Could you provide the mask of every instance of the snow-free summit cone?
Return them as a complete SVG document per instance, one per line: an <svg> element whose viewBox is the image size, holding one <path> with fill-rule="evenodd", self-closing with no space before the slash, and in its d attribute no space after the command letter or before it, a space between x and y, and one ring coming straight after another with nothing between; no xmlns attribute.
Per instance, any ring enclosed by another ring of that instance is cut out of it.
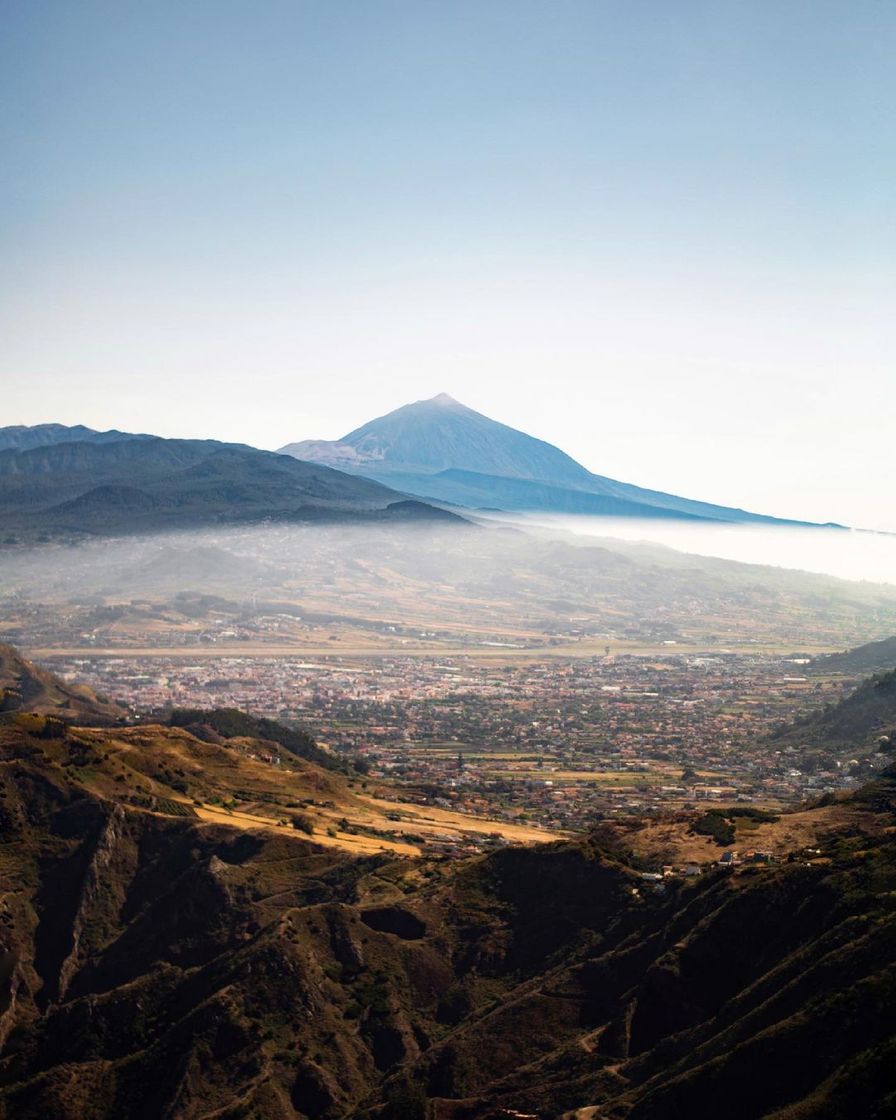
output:
<svg viewBox="0 0 896 1120"><path fill-rule="evenodd" d="M416 496L464 506L528 512L738 522L777 523L778 519L628 484L592 472L556 446L486 416L443 392L431 398L410 403L372 420L335 441L304 440L281 448L282 453L364 476Z"/></svg>

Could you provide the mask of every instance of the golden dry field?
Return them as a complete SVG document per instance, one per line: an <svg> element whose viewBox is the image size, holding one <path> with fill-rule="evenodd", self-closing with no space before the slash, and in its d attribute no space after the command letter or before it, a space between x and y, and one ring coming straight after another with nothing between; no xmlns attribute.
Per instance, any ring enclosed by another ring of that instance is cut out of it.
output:
<svg viewBox="0 0 896 1120"><path fill-rule="evenodd" d="M427 843L455 844L488 838L524 843L547 842L568 834L391 799L381 785L328 771L293 755L273 742L231 738L225 745L202 741L184 730L157 725L144 725L132 728L74 730L77 739L97 752L96 760L75 771L88 789L105 796L119 796L126 791L135 807L155 812L176 812L245 829L260 828L293 832L292 816L299 814L316 843L357 853L386 852L409 856L419 856Z"/></svg>

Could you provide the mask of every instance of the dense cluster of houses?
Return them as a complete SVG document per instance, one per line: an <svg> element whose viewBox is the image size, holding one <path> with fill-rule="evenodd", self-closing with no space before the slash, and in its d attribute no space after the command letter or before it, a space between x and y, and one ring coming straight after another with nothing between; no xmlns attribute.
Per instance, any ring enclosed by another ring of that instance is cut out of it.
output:
<svg viewBox="0 0 896 1120"><path fill-rule="evenodd" d="M453 809L536 824L548 829L577 829L605 816L651 815L664 810L727 801L785 804L851 784L850 766L807 771L795 750L780 750L763 737L773 726L840 696L838 683L809 677L798 662L758 653L688 654L673 650L662 656L483 660L470 656L400 657L231 657L191 658L164 656L59 658L53 667L143 711L172 706L225 706L302 724L332 749L367 759L374 773L409 787L416 797L440 799Z"/></svg>

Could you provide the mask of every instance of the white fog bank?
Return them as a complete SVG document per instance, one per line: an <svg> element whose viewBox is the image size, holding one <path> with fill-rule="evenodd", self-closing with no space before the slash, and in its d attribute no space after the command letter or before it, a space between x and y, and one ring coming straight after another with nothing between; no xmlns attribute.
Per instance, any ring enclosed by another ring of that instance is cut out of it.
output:
<svg viewBox="0 0 896 1120"><path fill-rule="evenodd" d="M581 536L661 544L684 553L813 572L850 580L896 584L896 534L843 529L809 529L762 525L750 526L629 519L539 515L526 518L527 523L556 528Z"/></svg>

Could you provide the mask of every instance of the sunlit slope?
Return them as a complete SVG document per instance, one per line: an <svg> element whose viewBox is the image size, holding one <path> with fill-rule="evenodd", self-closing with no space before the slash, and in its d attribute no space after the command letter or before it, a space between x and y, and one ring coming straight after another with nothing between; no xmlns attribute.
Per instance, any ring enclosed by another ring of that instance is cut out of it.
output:
<svg viewBox="0 0 896 1120"><path fill-rule="evenodd" d="M124 710L116 703L100 698L85 685L70 685L23 657L11 646L0 643L0 714L21 711L35 712L64 719L104 723L114 722L124 715Z"/></svg>
<svg viewBox="0 0 896 1120"><path fill-rule="evenodd" d="M195 730L215 736L211 742L180 728L154 724L115 728L49 727L41 717L21 714L0 727L7 744L23 733L33 735L43 763L86 792L134 810L227 824L240 829L264 829L307 836L324 846L355 852L390 851L417 857L430 841L459 841L500 835L516 841L535 842L553 838L535 828L476 818L435 807L397 801L390 789L351 772L347 773L306 760L274 740L242 736L224 737L194 725Z"/></svg>

